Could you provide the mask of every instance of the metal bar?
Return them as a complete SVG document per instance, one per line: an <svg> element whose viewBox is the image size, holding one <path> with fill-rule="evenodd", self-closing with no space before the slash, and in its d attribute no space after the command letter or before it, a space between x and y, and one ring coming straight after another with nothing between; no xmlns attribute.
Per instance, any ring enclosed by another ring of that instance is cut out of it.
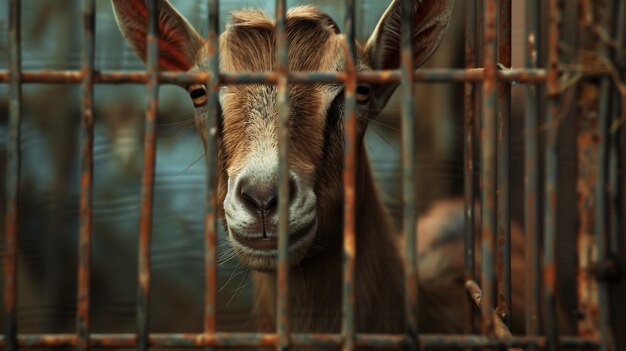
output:
<svg viewBox="0 0 626 351"><path fill-rule="evenodd" d="M20 161L21 163L20 142L21 108L22 92L21 77L20 10L20 0L11 0L8 5L9 17L8 47L9 55L9 110L6 175L6 197L4 265L4 292L4 326L5 350L10 351L17 350L16 336L17 332L17 257L19 225L19 215Z"/></svg>
<svg viewBox="0 0 626 351"><path fill-rule="evenodd" d="M598 142L590 142L595 137L596 131L597 117L591 119L591 113L594 117L598 114L596 100L579 109L577 120L577 171L576 190L580 200L578 204L577 258L577 292L578 312L580 316L577 321L577 333L581 336L591 336L598 337L597 318L598 314L597 297L598 290L592 272L589 268L593 264L595 252L593 209L595 205L594 187L597 175L598 167L588 167L597 164ZM586 39L575 43L578 50L594 51L597 47L597 43L592 36L585 36L581 35L590 31L593 9L589 0L579 0L578 5L581 19L576 27L578 35ZM584 101L585 92L581 86L577 92L580 101Z"/></svg>
<svg viewBox="0 0 626 351"><path fill-rule="evenodd" d="M608 264L612 259L613 253L610 246L610 232L607 222L608 178L610 165L609 161L611 141L609 137L609 126L611 118L609 107L611 95L611 82L609 77L603 77L600 82L599 103L598 116L599 120L597 134L599 139L598 150L598 172L595 187L595 227L596 253L599 264ZM598 279L599 328L602 351L612 351L616 349L616 336L611 325L611 281L607 279ZM597 24L612 32L611 18L615 16L613 2L609 1L603 5L595 4L604 14L602 22ZM605 60L610 61L608 43L602 42L599 47L599 53ZM617 33L612 33L613 37Z"/></svg>
<svg viewBox="0 0 626 351"><path fill-rule="evenodd" d="M95 26L95 5L94 0L83 0L83 7L84 33L83 31L82 94L81 155L80 227L79 234L77 308L76 325L78 337L78 350L87 351L89 347L90 319L90 287L92 239L93 173L94 120L94 88L93 77L95 50L94 30Z"/></svg>
<svg viewBox="0 0 626 351"><path fill-rule="evenodd" d="M624 206L626 199L625 195L620 198L621 187L620 178L626 178L623 174L624 165L619 158L626 148L620 145L620 129L624 129L623 125L616 128L616 124L623 120L625 106L623 105L622 98L618 89L613 89L611 117L612 115L613 121L610 128L610 139L611 145L609 157L609 208L611 221L609 232L610 238L609 249L614 259L619 257L621 251L622 262L626 262L624 258L626 251L622 247L626 231L620 231L624 220L620 212L620 206ZM624 31L626 12L626 2L615 0L613 15L615 46L613 50L613 62L621 80L624 81L624 67L621 54L624 49ZM622 279L621 285L618 281L614 288L612 297L615 304L611 308L614 317L613 322L621 320L626 303L618 297L626 295L626 280ZM623 334L626 330L626 325L621 322L622 326L615 325L615 329L616 349L626 349L626 338Z"/></svg>
<svg viewBox="0 0 626 351"><path fill-rule="evenodd" d="M610 100L612 93L611 81L609 77L603 77L600 83L599 110L598 116L599 120L597 134L599 138L598 153L598 175L596 179L595 199L596 205L595 210L595 232L597 261L599 265L610 265L613 259L613 255L618 253L611 244L611 232L607 221L609 212L612 207L607 210L609 191L610 157L612 144L609 132L610 124L612 117L610 111ZM601 350L606 351L616 350L616 336L611 324L612 302L611 292L613 283L607 277L601 278L602 274L596 271L598 281L599 329L601 340ZM604 11L603 21L598 23L612 32L614 28L610 20L616 16L614 2L610 1L602 6L597 4L599 11ZM604 59L610 62L608 43L603 42L600 46L599 53ZM617 59L621 59L621 53L617 53ZM613 38L618 33L611 33Z"/></svg>
<svg viewBox="0 0 626 351"><path fill-rule="evenodd" d="M356 107L356 69L355 26L355 5L354 0L345 0L345 23L344 27L346 43L345 48L345 91L344 146L344 167L343 174L344 206L343 237L343 261L342 308L342 331L343 341L342 350L346 351L355 349L355 292L354 288L356 249L355 239L356 195L356 167L357 147L356 132L357 128Z"/></svg>
<svg viewBox="0 0 626 351"><path fill-rule="evenodd" d="M493 267L494 236L496 232L496 194L495 190L496 182L496 140L497 86L496 67L497 62L496 37L497 24L496 17L496 0L484 0L484 7L484 55L485 79L482 84L482 106L483 120L481 124L482 135L481 146L481 158L480 162L482 187L481 191L482 239L482 278L481 282L485 293L482 299L482 317L483 333L488 336L493 335L494 331L493 319L490 317L493 306L492 296L494 275Z"/></svg>
<svg viewBox="0 0 626 351"><path fill-rule="evenodd" d="M547 58L548 72L547 89L548 97L546 122L547 128L546 142L545 179L545 201L544 242L543 271L545 318L545 329L548 345L548 350L557 350L558 343L555 294L557 277L556 260L556 218L557 194L556 190L557 178L557 142L559 126L557 119L559 108L558 66L559 54L558 50L559 36L560 8L557 0L549 0L548 15L549 19L548 28Z"/></svg>
<svg viewBox="0 0 626 351"><path fill-rule="evenodd" d="M402 181L403 203L403 221L402 228L404 236L404 255L405 293L405 307L406 333L409 338L411 349L419 349L418 338L419 330L418 317L419 313L418 298L418 276L416 248L417 243L416 236L417 219L416 214L415 169L415 125L414 114L415 110L414 93L414 83L412 74L413 68L413 33L412 29L413 21L413 0L403 0L402 6L401 52L400 53L402 78L401 82L402 104Z"/></svg>
<svg viewBox="0 0 626 351"><path fill-rule="evenodd" d="M278 92L277 102L278 106L279 126L279 172L278 176L279 186L278 209L279 213L278 244L278 281L277 322L278 342L276 346L277 351L287 350L289 343L289 330L288 313L289 309L288 300L288 277L289 269L288 246L289 210L289 177L288 148L289 134L288 125L289 117L288 94L288 54L286 26L285 22L286 0L276 0L276 65L275 69L278 74L277 88Z"/></svg>
<svg viewBox="0 0 626 351"><path fill-rule="evenodd" d="M219 333L211 335L203 334L150 334L148 339L150 348L189 348L212 347L265 347L278 345L278 334L260 333ZM422 334L419 338L420 345L424 348L462 349L468 347L473 349L523 347L545 348L547 340L543 337L513 337L509 339L490 338L478 335ZM24 349L45 348L77 347L78 340L76 334L19 334L17 338L17 345ZM356 334L356 347L362 347L373 346L381 348L405 348L408 342L407 336L403 334ZM91 334L90 343L91 348L133 348L137 346L137 334ZM320 347L339 347L342 343L342 334L326 334L316 333L314 334L291 334L290 341L297 347L315 346ZM591 338L569 337L559 337L559 346L566 349L583 349L594 350L599 348L599 340ZM0 337L0 347L5 347L5 339Z"/></svg>
<svg viewBox="0 0 626 351"><path fill-rule="evenodd" d="M424 68L413 72L413 79L417 82L481 82L484 78L484 68L462 69L430 69ZM77 84L82 83L82 72L77 70L28 70L22 72L21 76L23 83L44 83ZM146 84L148 80L148 74L144 71L105 71L94 71L94 82L101 84ZM220 84L276 84L278 80L278 74L274 72L242 72L238 73L220 73ZM515 83L536 83L545 81L547 72L543 69L503 69L496 72L499 81ZM287 72L288 81L295 83L341 83L347 79L344 71L338 72ZM192 83L206 83L210 78L208 72L179 72L165 71L159 73L159 81L162 83L186 85ZM359 83L393 84L401 81L402 75L400 70L357 71L356 78ZM610 74L610 72L601 70L586 70L575 69L577 73L581 73L585 77L596 77ZM0 84L9 82L9 71L0 69ZM575 70L563 69L564 74Z"/></svg>
<svg viewBox="0 0 626 351"><path fill-rule="evenodd" d="M464 243L465 281L467 281L475 279L475 254L474 250L475 232L475 191L474 173L476 164L475 161L476 156L474 142L475 120L476 84L470 82L466 82L464 87L465 91L464 108L464 165L464 202L465 234ZM466 2L465 35L465 67L468 71L474 68L478 65L475 49L476 43L476 20L477 2L474 0ZM474 320L474 309L471 304L466 304L467 308L467 319L465 327L465 333L469 334L473 333L475 329Z"/></svg>
<svg viewBox="0 0 626 351"><path fill-rule="evenodd" d="M620 175L619 171L620 155L620 148L619 129L614 127L623 115L622 109L626 109L626 106L621 106L621 97L618 90L614 89L612 98L613 104L611 113L614 120L610 128L611 133L610 166L609 177L610 217L612 220L610 230L610 251L616 256L620 251L620 234L621 222L625 220L620 215ZM613 50L613 61L616 66L617 71L621 72L620 77L623 81L624 77L623 64L621 58L621 54L624 48L624 29L626 17L626 2L616 0L614 15L614 30L615 46Z"/></svg>
<svg viewBox="0 0 626 351"><path fill-rule="evenodd" d="M511 326L511 270L510 219L510 146L511 88L510 84L500 82L498 86L497 151L497 233L497 256L496 260L497 296L497 303L496 312L505 321L507 326ZM511 67L511 0L499 0L498 7L498 51L499 63L507 67Z"/></svg>
<svg viewBox="0 0 626 351"><path fill-rule="evenodd" d="M149 312L151 273L151 266L150 253L153 207L153 199L156 156L156 121L158 110L158 103L159 83L158 79L159 65L159 50L158 46L159 36L159 9L160 1L152 0L147 2L148 18L147 53L147 64L148 80L147 85L148 99L146 113L144 143L144 162L141 192L140 233L139 242L137 308L137 348L141 351L148 351L148 341L150 317Z"/></svg>
<svg viewBox="0 0 626 351"><path fill-rule="evenodd" d="M484 318L490 318L493 320L494 328L494 335L498 338L511 339L512 335L507 325L503 321L496 311L493 311ZM476 281L472 280L467 280L465 285L467 292L476 306L483 312L482 305L482 291L480 287Z"/></svg>
<svg viewBox="0 0 626 351"><path fill-rule="evenodd" d="M539 222L538 217L539 213L538 200L539 188L538 145L538 126L539 114L537 88L534 84L527 84L525 90L525 112L524 133L525 163L524 167L525 201L525 289L526 302L525 321L526 335L535 336L541 334L539 329L541 292L538 280L541 275L541 269L539 256L540 248ZM526 5L526 68L537 68L539 40L539 17L538 0L527 0Z"/></svg>
<svg viewBox="0 0 626 351"><path fill-rule="evenodd" d="M208 116L204 130L205 138L205 157L207 173L207 184L205 224L205 283L204 334L213 335L216 331L217 289L217 273L218 220L217 213L219 207L216 189L217 156L216 133L219 110L219 41L219 0L210 0L208 10L209 31L207 37L210 75L207 82L208 96Z"/></svg>

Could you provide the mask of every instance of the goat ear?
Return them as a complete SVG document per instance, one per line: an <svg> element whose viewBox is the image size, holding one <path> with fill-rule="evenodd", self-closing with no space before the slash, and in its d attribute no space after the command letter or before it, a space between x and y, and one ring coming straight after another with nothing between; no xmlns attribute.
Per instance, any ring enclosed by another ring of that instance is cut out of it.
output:
<svg viewBox="0 0 626 351"><path fill-rule="evenodd" d="M447 29L454 4L454 0L413 0L412 12L413 60L415 69L422 65L434 52L439 45ZM400 0L394 0L385 12L367 42L365 50L372 68L377 70L392 69L397 69L400 64L401 38L402 8ZM372 107L376 110L382 109L398 85L373 85L373 95Z"/></svg>
<svg viewBox="0 0 626 351"><path fill-rule="evenodd" d="M160 35L159 46L159 62L162 69L177 71L186 71L193 66L196 53L203 44L203 39L178 11L174 9L168 1L160 0L159 21L159 31ZM145 0L112 0L116 20L122 33L141 60L146 63L148 13Z"/></svg>

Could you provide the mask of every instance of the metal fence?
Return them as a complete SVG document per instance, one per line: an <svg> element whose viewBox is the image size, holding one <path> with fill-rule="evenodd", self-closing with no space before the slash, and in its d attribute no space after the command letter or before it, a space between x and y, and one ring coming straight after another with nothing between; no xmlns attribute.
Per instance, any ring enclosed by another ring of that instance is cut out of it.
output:
<svg viewBox="0 0 626 351"><path fill-rule="evenodd" d="M586 349L619 350L618 302L624 262L622 221L623 151L618 132L623 119L619 104L625 93L622 83L624 1L608 1L603 5L614 16L597 28L599 38L607 38L598 47L599 56L616 66L567 68L559 59L564 0L526 1L526 68L511 69L511 0L466 1L466 69L426 69L414 71L411 60L403 60L400 70L355 72L354 0L346 0L345 28L347 52L345 72L288 72L285 27L285 0L276 1L277 61L276 72L226 74L218 72L218 0L210 0L208 44L212 47L209 72L193 73L160 72L158 65L158 1L148 1L149 16L147 70L133 72L97 71L94 67L94 0L84 0L83 62L81 71L22 71L20 52L20 0L9 1L9 70L0 72L0 83L8 83L10 88L4 276L5 331L0 344L8 350L45 347L110 348L136 347L144 351L151 347L170 348L236 346L249 347L272 346L282 350L292 346L341 347L347 350L358 346L440 348L469 348ZM215 181L215 124L219 84L270 83L278 85L280 126L278 312L277 333L227 333L216 330L217 227ZM80 240L79 251L78 300L75 334L20 334L16 322L17 289L18 207L19 196L21 88L23 83L65 83L82 85ZM287 287L288 275L287 256L288 181L287 150L287 82L336 82L345 84L345 93L344 244L342 333L338 334L289 334ZM209 109L207 150L206 239L206 290L203 334L153 334L148 329L151 274L150 251L155 159L155 125L160 83L206 83L209 90ZM414 121L413 85L417 82L465 82L465 141L466 285L469 295L480 309L481 334L451 335L425 335L419 333L417 286L415 206ZM90 334L90 279L92 216L94 84L113 84L146 84L149 97L146 111L140 231L136 334ZM356 82L401 83L404 210L403 231L405 237L406 333L402 335L356 334L354 321L355 197ZM583 297L588 314L583 317L593 326L575 336L558 336L556 310L556 238L558 137L563 96L563 77L573 73L600 80L598 126L595 132L598 164L588 165L597 169L594 194L595 230L589 237L581 229L579 243L594 244L593 263L578 280L579 290L597 284L599 294ZM507 329L511 303L509 185L511 84L525 84L525 171L526 308L526 336L512 336ZM405 0L401 49L404 57L411 57L411 0ZM476 234L482 237L482 272L475 272L473 244ZM580 30L589 24L584 17L592 7L588 1L579 0ZM481 231L477 234L473 225L476 203L480 204ZM537 131L546 132L543 144ZM543 331L538 327L543 316Z"/></svg>

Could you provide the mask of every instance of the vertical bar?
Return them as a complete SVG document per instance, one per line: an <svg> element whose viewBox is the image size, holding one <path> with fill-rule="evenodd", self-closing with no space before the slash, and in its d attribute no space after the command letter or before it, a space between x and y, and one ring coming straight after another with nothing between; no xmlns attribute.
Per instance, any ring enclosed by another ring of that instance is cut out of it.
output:
<svg viewBox="0 0 626 351"><path fill-rule="evenodd" d="M525 268L526 277L525 286L526 305L525 324L526 334L530 336L538 336L540 332L539 325L539 318L541 296L540 287L538 280L541 275L541 270L539 257L540 245L538 214L539 175L538 160L538 126L539 114L537 88L535 84L526 84L525 89L525 139L524 143L525 151L525 178ZM539 27L539 17L538 0L526 0L526 38L527 42L526 55L526 67L533 69L538 67Z"/></svg>
<svg viewBox="0 0 626 351"><path fill-rule="evenodd" d="M476 241L476 232L480 237L480 247L479 251L482 263L482 225L483 227L482 206L483 200L482 195L482 191L484 183L481 172L482 168L482 142L484 138L482 134L483 118L483 96L482 81L476 84L474 98L474 146L473 151L475 152L474 161L475 174L474 177L475 186L474 191L476 193L475 198L479 200L474 203L474 210L479 214L474 218L475 226L475 232L474 241ZM476 0L476 14L475 53L477 66L483 66L484 60L484 29L485 7L484 0ZM476 277L482 276L482 267L480 273L476 271L476 266L474 273ZM478 263L475 252L474 259L474 265ZM478 332L478 326L474 324L475 329L474 332ZM478 245L474 245L473 249L477 250ZM473 323L477 323L474 319Z"/></svg>
<svg viewBox="0 0 626 351"><path fill-rule="evenodd" d="M548 59L547 91L548 95L546 126L547 124L545 172L545 200L544 243L543 271L545 316L546 320L545 324L548 350L557 350L557 327L555 294L557 277L556 256L556 217L557 195L556 191L557 175L557 142L559 125L556 120L559 112L558 64L559 54L558 50L560 11L558 0L549 0L548 19L548 41L547 45Z"/></svg>
<svg viewBox="0 0 626 351"><path fill-rule="evenodd" d="M612 220L610 230L610 248L614 255L618 255L620 251L620 232L621 222L625 219L620 217L619 210L620 201L619 160L620 155L619 136L619 130L611 125L611 138L609 182L610 211L610 217ZM614 0L615 4L614 19L614 30L615 46L613 54L613 61L616 65L617 71L622 72L624 67L621 61L621 56L624 46L624 28L626 13L626 2L618 0ZM626 106L621 106L621 97L618 90L614 88L612 100L613 101L612 114L613 118L618 119L611 124L619 123L620 118L623 114L621 110L626 108ZM620 78L623 78L623 72Z"/></svg>
<svg viewBox="0 0 626 351"><path fill-rule="evenodd" d="M144 144L144 164L141 193L141 200L138 279L137 314L137 346L140 351L148 351L149 322L150 320L149 309L151 272L150 250L153 207L154 180L156 157L156 119L158 111L158 102L159 84L158 80L159 64L158 50L159 22L158 24L160 0L151 0L147 2L148 16L147 59L148 80L147 84L148 98L146 114Z"/></svg>
<svg viewBox="0 0 626 351"><path fill-rule="evenodd" d="M288 184L289 176L288 153L288 140L289 136L288 125L289 116L288 97L288 83L287 79L288 67L288 47L285 20L286 0L276 0L276 41L277 49L276 70L279 76L277 87L278 93L279 135L279 197L278 201L279 211L278 246L278 278L277 329L278 336L277 351L286 350L289 345L288 310L288 276L289 270L288 254L289 194Z"/></svg>
<svg viewBox="0 0 626 351"><path fill-rule="evenodd" d="M204 334L213 335L216 330L216 304L217 270L217 246L218 220L216 214L218 208L216 189L217 158L216 151L216 129L219 110L218 106L219 80L219 47L218 41L219 33L219 0L209 0L208 13L209 31L207 37L209 60L210 77L207 83L208 95L208 116L205 128L206 137L205 142L205 157L207 173L207 184L205 224L205 266L206 270L204 320Z"/></svg>
<svg viewBox="0 0 626 351"><path fill-rule="evenodd" d="M345 16L345 36L346 40L345 65L346 78L345 85L345 115L346 113L344 132L344 168L343 172L344 190L344 215L343 238L343 260L342 321L343 351L354 350L355 346L355 295L354 286L356 246L355 241L355 184L356 178L355 174L356 164L356 129L357 125L356 114L356 59L355 36L355 7L354 0L345 0L346 11Z"/></svg>
<svg viewBox="0 0 626 351"><path fill-rule="evenodd" d="M510 328L511 319L511 272L510 239L510 128L511 104L511 88L510 83L498 83L498 112L497 125L498 130L497 165L497 243L498 247L497 254L497 303L496 312ZM511 67L511 0L498 0L499 23L498 28L498 51L499 63L507 67Z"/></svg>
<svg viewBox="0 0 626 351"><path fill-rule="evenodd" d="M620 232L624 219L620 214L620 205L624 206L625 197L620 198L621 187L620 180L620 166L622 170L621 176L624 180L623 171L624 164L620 165L620 153L624 153L625 147L620 145L620 128L624 129L623 125L615 129L614 125L610 129L611 147L609 157L609 186L610 216L611 220L610 227L610 250L614 258L619 259L621 251L623 263L625 259L626 251L622 249L625 231ZM614 9L614 37L616 41L613 53L613 61L623 82L624 76L624 66L621 59L624 46L624 23L626 15L626 2L619 0L615 0ZM614 323L622 318L626 302L618 297L626 295L626 280L622 279L621 283L617 282L612 297L615 304L611 308ZM621 96L618 89L614 89L612 98L613 104L612 110L613 124L618 123L624 115L623 110L626 106L621 105ZM614 333L616 341L615 349L626 349L626 324L622 322L621 328L616 322Z"/></svg>
<svg viewBox="0 0 626 351"><path fill-rule="evenodd" d="M415 147L415 129L414 114L415 106L413 94L414 89L413 74L413 39L412 24L413 0L403 0L402 5L401 70L402 77L401 81L402 105L402 156L403 176L402 180L403 192L403 218L404 252L405 290L405 306L406 332L414 350L419 347L418 334L418 275L416 253L416 231L417 223L416 214L415 171L414 155Z"/></svg>
<svg viewBox="0 0 626 351"><path fill-rule="evenodd" d="M597 301L598 287L589 268L595 260L595 253L596 249L594 235L595 228L593 219L595 202L594 190L598 167L588 167L598 164L597 157L598 142L589 143L596 135L597 118L591 118L589 110L594 110L594 116L598 114L596 101L579 110L577 121L577 192L580 199L578 206L577 259L577 290L578 309L580 316L577 321L577 333L582 336L587 336L599 338L599 330L597 322L598 308ZM593 10L590 0L579 0L577 10L581 19L578 23L577 33L579 36L590 31ZM593 51L597 49L597 43L591 35L576 43L576 50L583 49ZM581 101L589 93L579 87L577 94Z"/></svg>
<svg viewBox="0 0 626 351"><path fill-rule="evenodd" d="M90 317L90 276L91 266L92 222L93 161L94 129L93 121L94 105L94 85L93 87L95 44L94 38L95 20L95 5L94 0L83 0L83 48L82 71L83 78L82 87L82 112L81 135L81 183L79 248L78 257L79 263L78 272L77 319L78 349L82 351L87 351L89 347Z"/></svg>
<svg viewBox="0 0 626 351"><path fill-rule="evenodd" d="M609 169L609 155L611 143L609 137L609 124L611 119L609 107L611 92L611 82L609 77L603 77L600 83L599 110L598 116L599 120L597 134L599 138L598 153L598 174L595 185L595 227L596 253L597 260L601 264L607 263L611 260L612 252L610 245L610 234L607 222L608 179ZM615 336L610 322L611 306L611 281L602 278L598 283L599 326L601 351L615 351ZM598 24L611 33L612 27L609 19L615 16L613 9L613 2L609 1L603 5L597 4L599 12L604 12L603 21ZM606 61L610 61L608 44L602 43L599 48L599 53Z"/></svg>
<svg viewBox="0 0 626 351"><path fill-rule="evenodd" d="M481 160L480 164L482 187L481 191L482 219L482 253L483 257L482 268L482 285L483 289L482 304L482 317L483 333L489 336L494 336L492 313L493 309L493 280L494 276L493 267L494 236L496 232L495 212L496 208L496 174L495 170L496 156L496 129L497 95L496 57L497 57L496 43L497 23L496 0L485 0L484 13L484 62L485 74L482 86L482 107L483 111Z"/></svg>
<svg viewBox="0 0 626 351"><path fill-rule="evenodd" d="M464 187L465 247L464 255L465 267L465 281L475 280L474 238L475 236L475 202L474 185L475 156L474 143L476 84L472 82L465 82L464 121L465 121L464 140ZM465 7L466 16L465 23L465 65L466 69L476 68L477 64L477 59L475 51L476 43L476 18L477 4L475 0L466 1ZM465 327L465 333L470 335L474 330L474 308L472 304L468 302L467 307L467 321Z"/></svg>
<svg viewBox="0 0 626 351"><path fill-rule="evenodd" d="M9 36L8 40L9 62L9 117L7 151L6 186L6 209L4 269L4 289L5 327L4 333L5 343L5 350L10 351L18 350L16 337L17 331L16 311L17 301L17 256L18 234L18 212L20 168L20 136L22 87L21 82L20 4L20 0L10 0L9 5Z"/></svg>

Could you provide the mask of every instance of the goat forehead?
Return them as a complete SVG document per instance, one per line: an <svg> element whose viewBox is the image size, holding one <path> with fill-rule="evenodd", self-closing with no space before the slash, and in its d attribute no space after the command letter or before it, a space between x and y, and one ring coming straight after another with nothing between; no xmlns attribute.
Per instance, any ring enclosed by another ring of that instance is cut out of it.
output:
<svg viewBox="0 0 626 351"><path fill-rule="evenodd" d="M270 126L267 122L278 118L277 106L277 98L278 94L277 87L273 85L231 85L220 88L220 101L223 107L224 116L227 122L232 119L243 119L250 123L257 119ZM340 90L340 86L332 84L289 84L288 91L288 101L291 118L299 126L315 120L325 119L325 112L333 99Z"/></svg>
<svg viewBox="0 0 626 351"><path fill-rule="evenodd" d="M299 7L289 11L286 20L286 25L289 69L293 71L334 71L342 69L344 56L343 44L343 35L339 34L338 29L332 19L327 15L313 7ZM264 13L254 10L241 10L232 13L230 24L220 38L220 67L222 71L229 72L252 71L274 71L276 59L275 22L267 17Z"/></svg>

